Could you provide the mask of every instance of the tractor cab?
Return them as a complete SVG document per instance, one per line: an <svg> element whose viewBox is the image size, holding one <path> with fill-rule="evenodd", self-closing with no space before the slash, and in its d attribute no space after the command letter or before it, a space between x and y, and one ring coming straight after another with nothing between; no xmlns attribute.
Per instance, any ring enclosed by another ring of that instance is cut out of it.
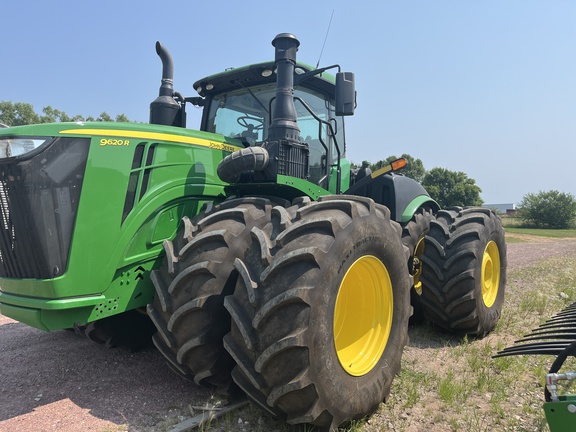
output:
<svg viewBox="0 0 576 432"><path fill-rule="evenodd" d="M267 62L231 70L199 80L193 85L202 98L204 108L201 126L201 130L239 139L247 146L262 145L269 135L276 103L276 75L274 62ZM305 180L325 189L336 188L336 181L329 182L331 171L336 172L345 153L344 117L336 113L335 97L336 87L334 76L322 72L312 76L314 69L309 65L297 63L294 68L294 88L293 95L296 120L299 130L299 141L307 151L307 171Z"/></svg>

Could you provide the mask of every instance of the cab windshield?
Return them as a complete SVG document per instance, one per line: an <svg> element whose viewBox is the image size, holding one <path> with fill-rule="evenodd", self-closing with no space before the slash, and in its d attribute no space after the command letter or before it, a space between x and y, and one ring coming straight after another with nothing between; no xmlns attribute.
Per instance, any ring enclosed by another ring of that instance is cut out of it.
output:
<svg viewBox="0 0 576 432"><path fill-rule="evenodd" d="M208 131L234 138L244 137L257 142L263 141L268 135L268 128L271 122L270 105L271 99L273 110L275 94L275 84L271 84L258 87L251 87L249 91L243 89L214 96L210 106L207 128ZM326 171L326 166L334 163L338 156L336 144L340 149L343 154L343 138L342 121L338 122L338 126L335 118L333 101L323 94L304 87L294 89L295 104L302 141L306 142L309 146L310 181L317 183ZM332 137L329 128L326 124L320 122L306 109L306 105L321 120L332 123L332 127L337 137Z"/></svg>

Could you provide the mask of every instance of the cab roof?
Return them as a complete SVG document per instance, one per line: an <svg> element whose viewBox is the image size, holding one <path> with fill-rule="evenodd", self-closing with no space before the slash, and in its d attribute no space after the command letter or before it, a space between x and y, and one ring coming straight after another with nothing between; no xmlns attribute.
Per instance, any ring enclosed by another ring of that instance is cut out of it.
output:
<svg viewBox="0 0 576 432"><path fill-rule="evenodd" d="M228 69L226 71L203 78L194 83L194 87L199 94L204 97L215 94L224 93L244 87L251 87L266 84L272 84L276 82L275 61L270 61L241 67ZM318 91L327 94L334 94L335 80L334 76L325 72L308 78L302 81L301 85ZM308 64L297 62L295 69L295 81L300 74L314 70L314 68Z"/></svg>

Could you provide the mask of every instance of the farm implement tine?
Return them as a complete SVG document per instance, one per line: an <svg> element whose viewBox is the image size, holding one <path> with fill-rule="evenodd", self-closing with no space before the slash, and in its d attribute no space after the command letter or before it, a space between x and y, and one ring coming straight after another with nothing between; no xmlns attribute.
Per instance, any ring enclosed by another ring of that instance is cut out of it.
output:
<svg viewBox="0 0 576 432"><path fill-rule="evenodd" d="M572 340L564 341L551 341L518 345L506 348L498 352L493 358L497 358L502 357L516 355L530 355L534 354L545 355L557 355L573 342Z"/></svg>
<svg viewBox="0 0 576 432"><path fill-rule="evenodd" d="M537 328L532 330L530 333L515 341L514 346L505 348L492 357L494 358L516 355L530 355L534 354L545 355L558 355L573 342L576 341L576 301L551 318L547 320Z"/></svg>

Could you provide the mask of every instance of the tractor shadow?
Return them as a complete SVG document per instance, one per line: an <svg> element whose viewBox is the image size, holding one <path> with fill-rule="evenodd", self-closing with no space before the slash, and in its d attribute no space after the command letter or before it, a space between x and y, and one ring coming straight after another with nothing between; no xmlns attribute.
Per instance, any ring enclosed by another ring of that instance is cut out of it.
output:
<svg viewBox="0 0 576 432"><path fill-rule="evenodd" d="M452 333L438 327L436 327L426 321L420 321L409 326L408 332L409 340L406 346L421 349L438 349L448 347L453 347L465 344L467 340L473 340L479 338L470 337L467 339L464 335Z"/></svg>

